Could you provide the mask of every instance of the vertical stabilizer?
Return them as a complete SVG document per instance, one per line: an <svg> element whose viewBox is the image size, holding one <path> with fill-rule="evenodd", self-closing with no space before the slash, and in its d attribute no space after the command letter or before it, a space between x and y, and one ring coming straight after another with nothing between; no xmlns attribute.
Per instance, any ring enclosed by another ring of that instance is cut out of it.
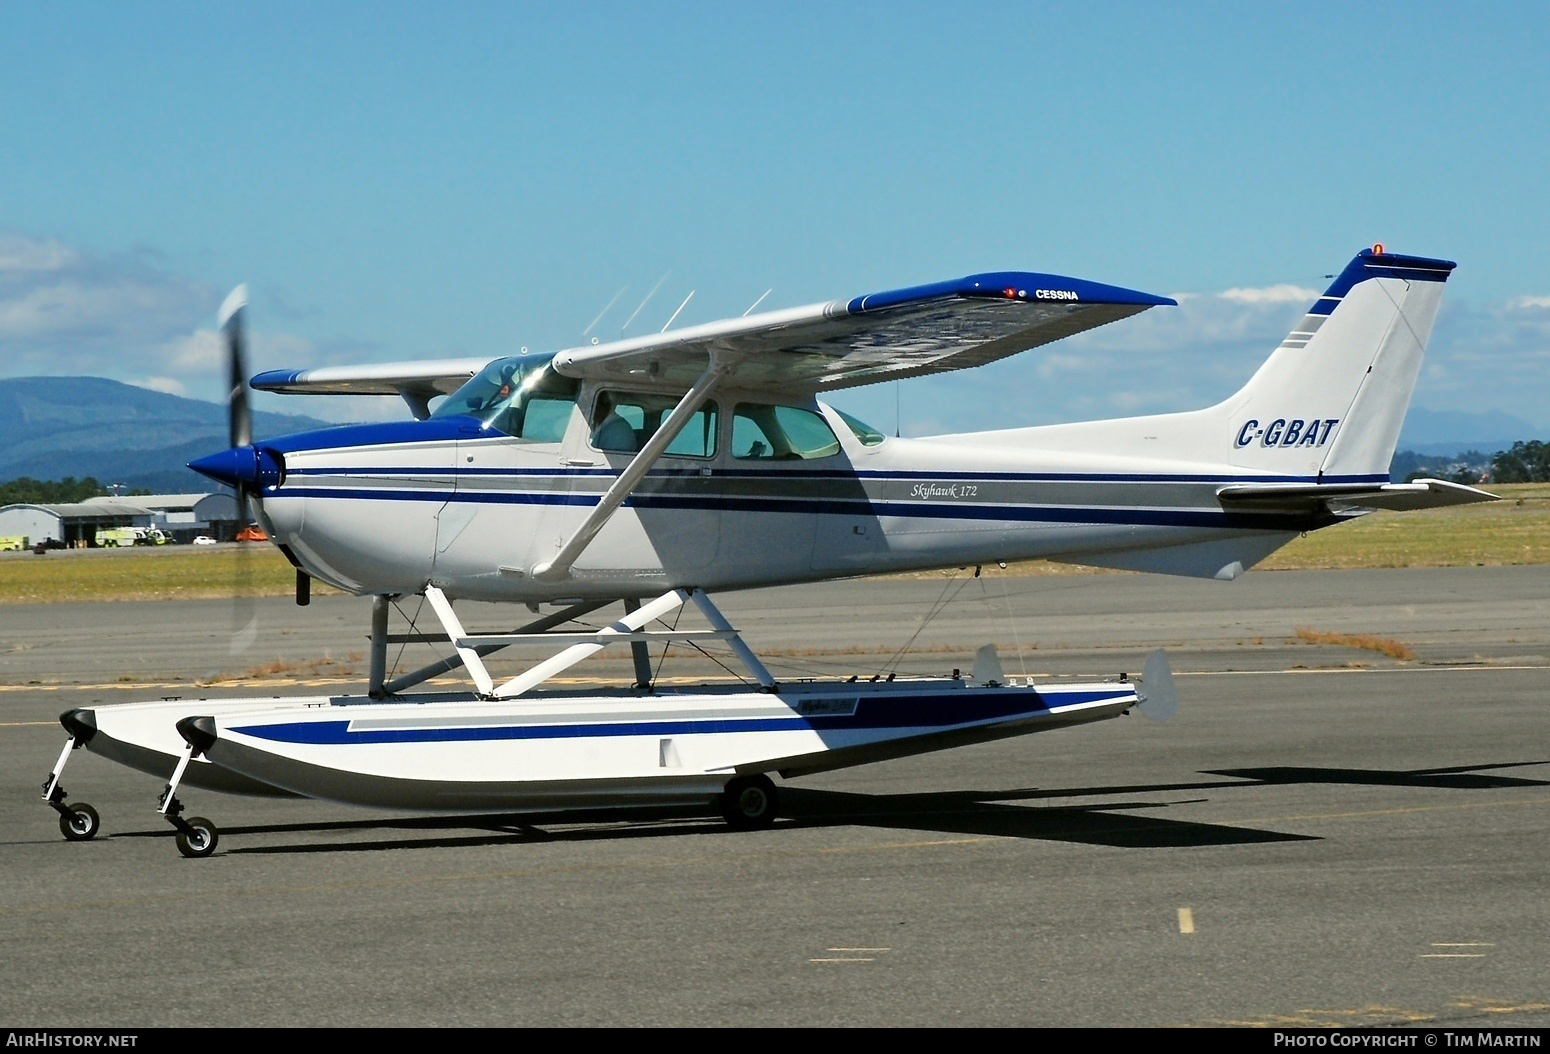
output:
<svg viewBox="0 0 1550 1054"><path fill-rule="evenodd" d="M1380 246L1357 255L1244 387L1212 411L1227 414L1233 438L1228 462L1240 467L1302 477L1313 475L1326 482L1385 479L1445 283L1454 262L1384 253Z"/></svg>

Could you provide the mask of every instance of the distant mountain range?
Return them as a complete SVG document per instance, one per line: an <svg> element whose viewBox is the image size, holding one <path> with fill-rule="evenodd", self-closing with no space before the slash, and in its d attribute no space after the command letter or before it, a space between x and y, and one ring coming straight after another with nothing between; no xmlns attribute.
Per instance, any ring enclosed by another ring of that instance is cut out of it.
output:
<svg viewBox="0 0 1550 1054"><path fill-rule="evenodd" d="M166 494L207 490L209 482L186 468L186 462L225 447L227 440L226 408L219 404L179 397L102 378L66 377L0 379L0 481L26 476L42 480L93 477L102 482ZM1433 456L1446 456L1474 449L1489 455L1518 441L1545 437L1545 431L1520 418L1501 412L1465 413L1412 407L1405 422L1398 449ZM329 426L327 422L299 415L259 412L254 415L254 436L264 438Z"/></svg>
<svg viewBox="0 0 1550 1054"><path fill-rule="evenodd" d="M1521 418L1499 411L1472 413L1452 411L1434 411L1413 405L1406 417L1397 448L1427 455L1442 456L1474 450L1488 455L1509 448L1517 441L1544 440L1548 431Z"/></svg>
<svg viewBox="0 0 1550 1054"><path fill-rule="evenodd" d="M119 484L156 493L188 493L212 489L214 484L185 467L188 461L224 448L228 440L227 412L224 405L171 395L106 379L83 377L0 378L0 481L26 477L44 480L93 477L105 485ZM304 416L259 412L254 413L254 435L260 438L325 427L332 424Z"/></svg>

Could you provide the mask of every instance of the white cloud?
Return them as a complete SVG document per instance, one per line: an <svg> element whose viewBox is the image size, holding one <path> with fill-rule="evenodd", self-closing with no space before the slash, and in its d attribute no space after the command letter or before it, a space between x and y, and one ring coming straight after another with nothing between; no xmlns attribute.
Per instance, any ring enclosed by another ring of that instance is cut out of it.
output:
<svg viewBox="0 0 1550 1054"><path fill-rule="evenodd" d="M7 374L87 374L114 377L167 375L166 347L192 335L192 322L208 317L218 299L209 288L151 266L138 257L101 257L67 248L56 241L0 233L0 370Z"/></svg>
<svg viewBox="0 0 1550 1054"><path fill-rule="evenodd" d="M1309 305L1320 295L1319 291L1289 284L1278 284L1272 286L1257 288L1233 288L1218 294L1221 298L1251 304L1292 302Z"/></svg>
<svg viewBox="0 0 1550 1054"><path fill-rule="evenodd" d="M225 360L224 343L219 333L212 329L198 329L192 333L175 338L163 346L166 362L180 371L219 375Z"/></svg>
<svg viewBox="0 0 1550 1054"><path fill-rule="evenodd" d="M146 256L100 256L70 248L55 240L0 231L0 376L49 375L87 375L108 377L160 391L215 401L225 398L225 344L212 324L224 291L153 266ZM382 359L376 348L356 342L339 341L322 344L294 334L265 329L249 335L249 367L254 371L283 366L310 366ZM360 420L390 416L383 403L397 403L399 417L405 413L400 400L279 399L265 409L344 420Z"/></svg>
<svg viewBox="0 0 1550 1054"><path fill-rule="evenodd" d="M1076 373L1092 369L1096 362L1088 357L1055 353L1046 353L1037 367L1037 372L1040 377L1047 380L1061 374Z"/></svg>
<svg viewBox="0 0 1550 1054"><path fill-rule="evenodd" d="M78 255L55 240L38 240L0 231L0 273L48 271L60 270L78 261Z"/></svg>
<svg viewBox="0 0 1550 1054"><path fill-rule="evenodd" d="M180 396L188 396L188 391L182 383L172 378L164 377L150 377L134 380L129 380L127 383L154 391Z"/></svg>

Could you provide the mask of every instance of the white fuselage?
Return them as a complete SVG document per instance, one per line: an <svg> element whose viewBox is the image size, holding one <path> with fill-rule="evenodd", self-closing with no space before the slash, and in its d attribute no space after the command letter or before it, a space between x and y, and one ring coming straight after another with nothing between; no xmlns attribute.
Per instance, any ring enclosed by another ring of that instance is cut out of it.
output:
<svg viewBox="0 0 1550 1054"><path fill-rule="evenodd" d="M538 580L531 569L554 557L633 455L596 450L584 416L577 408L560 442L530 442L482 428L471 417L311 433L285 450L285 481L263 491L263 511L273 535L311 575L354 593L414 593L434 584L450 596L493 601L541 601L577 597L640 597L681 586L717 590L1037 557L1103 563L1107 554L1192 547L1225 539L1267 553L1301 530L1327 523L1225 511L1215 494L1222 485L1247 478L1314 479L1313 474L1271 477L1222 464L1060 450L1059 426L972 437L860 439L831 408L807 401L832 427L839 448L825 456L788 460L738 459L724 434L710 457L663 456L560 580ZM717 400L729 407L739 396L722 391Z"/></svg>

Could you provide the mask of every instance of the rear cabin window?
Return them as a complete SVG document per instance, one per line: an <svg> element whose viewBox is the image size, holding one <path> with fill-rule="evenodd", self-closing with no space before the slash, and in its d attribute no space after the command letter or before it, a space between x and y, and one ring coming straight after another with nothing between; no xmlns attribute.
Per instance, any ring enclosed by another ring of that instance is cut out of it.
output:
<svg viewBox="0 0 1550 1054"><path fill-rule="evenodd" d="M637 453L649 438L658 430L680 401L679 397L635 392L605 390L598 395L593 408L591 439L594 448L608 452ZM709 458L715 455L719 420L717 404L708 401L691 416L686 425L666 448L665 454L684 457Z"/></svg>
<svg viewBox="0 0 1550 1054"><path fill-rule="evenodd" d="M745 460L803 460L827 457L839 453L840 444L825 419L816 412L787 406L740 403L734 409L732 436L732 451L735 458Z"/></svg>
<svg viewBox="0 0 1550 1054"><path fill-rule="evenodd" d="M837 414L863 445L870 446L881 444L887 438L884 434L866 423L840 410L834 409L833 412Z"/></svg>

